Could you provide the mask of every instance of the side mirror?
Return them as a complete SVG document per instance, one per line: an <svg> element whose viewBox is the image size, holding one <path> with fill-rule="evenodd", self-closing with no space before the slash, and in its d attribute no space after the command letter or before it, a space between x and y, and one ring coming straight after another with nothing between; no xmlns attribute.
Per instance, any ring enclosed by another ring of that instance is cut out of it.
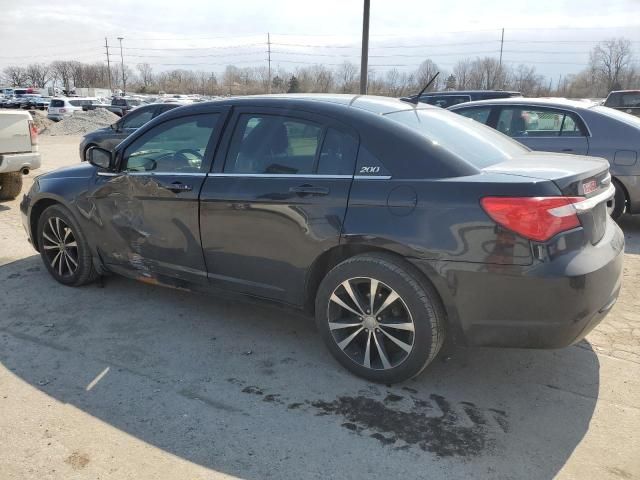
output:
<svg viewBox="0 0 640 480"><path fill-rule="evenodd" d="M113 161L113 153L110 151L102 148L96 147L91 147L87 152L87 159L89 163L99 168L108 170L112 169Z"/></svg>

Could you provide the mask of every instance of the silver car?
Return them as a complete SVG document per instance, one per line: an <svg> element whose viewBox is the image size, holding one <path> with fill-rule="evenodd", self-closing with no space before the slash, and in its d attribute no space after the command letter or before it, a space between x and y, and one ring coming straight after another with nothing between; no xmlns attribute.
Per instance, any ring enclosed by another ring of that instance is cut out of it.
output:
<svg viewBox="0 0 640 480"><path fill-rule="evenodd" d="M511 98L470 102L450 107L449 110L478 121L498 130L534 150L603 157L609 161L612 179L616 189L616 195L609 205L609 211L612 217L617 218L625 213L640 213L640 118L590 102L554 99Z"/></svg>

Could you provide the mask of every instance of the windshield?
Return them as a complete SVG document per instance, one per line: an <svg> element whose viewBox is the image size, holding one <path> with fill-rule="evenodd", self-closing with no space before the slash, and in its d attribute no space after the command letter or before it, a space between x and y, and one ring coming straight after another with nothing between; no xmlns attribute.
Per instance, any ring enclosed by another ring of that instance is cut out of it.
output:
<svg viewBox="0 0 640 480"><path fill-rule="evenodd" d="M409 127L423 135L435 145L440 146L479 168L502 162L529 151L526 147L514 141L493 129L485 126L476 121L451 112L435 109L417 109L388 113L386 117Z"/></svg>
<svg viewBox="0 0 640 480"><path fill-rule="evenodd" d="M640 128L640 118L634 116L630 114L612 108L601 106L595 106L591 108L592 110L614 119L618 120L628 125L638 128Z"/></svg>

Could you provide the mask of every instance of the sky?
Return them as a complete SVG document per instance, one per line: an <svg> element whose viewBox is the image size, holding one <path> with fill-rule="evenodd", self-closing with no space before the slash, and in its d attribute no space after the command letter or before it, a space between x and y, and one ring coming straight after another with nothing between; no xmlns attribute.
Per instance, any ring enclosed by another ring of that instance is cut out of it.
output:
<svg viewBox="0 0 640 480"><path fill-rule="evenodd" d="M156 72L176 68L221 72L227 64L264 67L267 63L267 33L270 33L272 68L282 67L289 70L318 63L334 66L346 60L359 65L363 0L319 1L262 0L208 1L182 0L137 0L133 2L121 0L85 1L52 0L46 4L40 0L0 0L0 68L10 65L66 59L106 62L105 36L109 42L112 61L120 61L118 37L122 37L124 62L131 67L143 62L150 63ZM517 2L501 0L450 0L444 3L413 0L371 0L370 39L370 67L381 73L394 67L401 71L412 71L426 58L430 58L446 71L458 60L466 57L499 56L501 33L504 27L503 62L515 65L522 63L535 66L538 72L552 78L580 71L588 62L590 49L600 40L623 36L631 40L636 62L640 62L640 0L542 0Z"/></svg>

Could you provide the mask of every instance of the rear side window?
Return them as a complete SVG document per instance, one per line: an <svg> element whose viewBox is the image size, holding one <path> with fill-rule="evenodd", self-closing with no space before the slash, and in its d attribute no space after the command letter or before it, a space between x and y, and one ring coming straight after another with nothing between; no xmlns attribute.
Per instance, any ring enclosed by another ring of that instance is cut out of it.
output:
<svg viewBox="0 0 640 480"><path fill-rule="evenodd" d="M284 116L243 114L239 116L233 135L225 163L224 172L229 173L260 174L310 174L314 172L323 129L320 125L304 120Z"/></svg>
<svg viewBox="0 0 640 480"><path fill-rule="evenodd" d="M455 110L455 113L459 114L477 121L481 123L486 125L491 111L491 107L477 107L475 108L471 108L465 109Z"/></svg>
<svg viewBox="0 0 640 480"><path fill-rule="evenodd" d="M153 109L148 109L143 111L135 111L125 116L122 121L122 128L136 129L140 127L152 119L154 111Z"/></svg>
<svg viewBox="0 0 640 480"><path fill-rule="evenodd" d="M51 100L50 105L50 107L59 108L64 107L64 105L65 105L63 100Z"/></svg>
<svg viewBox="0 0 640 480"><path fill-rule="evenodd" d="M317 174L326 175L352 175L356 158L358 145L357 140L350 135L328 127L323 143L318 164Z"/></svg>
<svg viewBox="0 0 640 480"><path fill-rule="evenodd" d="M437 109L417 109L390 113L385 116L389 119L398 122L414 130L425 137L433 146L442 148L458 156L476 167L480 168L511 159L515 156L528 152L529 149L501 134L491 128L449 111Z"/></svg>

